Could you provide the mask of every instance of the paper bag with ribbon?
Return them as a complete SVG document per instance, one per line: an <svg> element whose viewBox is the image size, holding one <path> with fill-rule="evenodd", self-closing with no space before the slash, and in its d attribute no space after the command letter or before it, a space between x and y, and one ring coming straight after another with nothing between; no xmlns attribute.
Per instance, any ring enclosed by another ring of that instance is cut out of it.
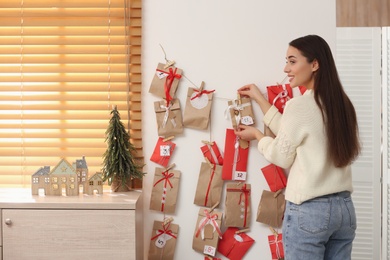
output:
<svg viewBox="0 0 390 260"><path fill-rule="evenodd" d="M262 172L272 192L275 192L286 187L287 183L287 179L285 174L282 168L273 164L270 164L260 169Z"/></svg>
<svg viewBox="0 0 390 260"><path fill-rule="evenodd" d="M198 179L197 185L194 202L195 205L206 207L211 207L215 205L221 201L222 191L223 185L224 183L221 176L222 174L222 166L209 163L211 162L202 162Z"/></svg>
<svg viewBox="0 0 390 260"><path fill-rule="evenodd" d="M184 112L183 121L184 126L190 128L196 129L203 130L207 129L209 123L213 97L213 93L215 90L208 91L203 89L203 81L200 89L190 88L188 90Z"/></svg>
<svg viewBox="0 0 390 260"><path fill-rule="evenodd" d="M251 101L251 99L247 97L242 97L242 96L238 94L236 100L229 100L228 103L228 107L226 111L225 112L225 117L230 117L232 123L232 127L235 129L237 128L239 124L248 125L253 125L255 122Z"/></svg>
<svg viewBox="0 0 390 260"><path fill-rule="evenodd" d="M164 167L167 167L174 150L176 146L177 145L170 140L173 138L165 138L159 137L150 160Z"/></svg>
<svg viewBox="0 0 390 260"><path fill-rule="evenodd" d="M217 145L215 141L214 142L202 141L205 144L200 148L202 152L204 157L207 158L208 161L213 164L223 165L223 158Z"/></svg>
<svg viewBox="0 0 390 260"><path fill-rule="evenodd" d="M225 256L230 260L239 260L244 259L244 257L247 252L255 242L253 238L252 238L244 232L240 232L238 228L233 227L229 227L224 233L220 242L218 246L218 252Z"/></svg>
<svg viewBox="0 0 390 260"><path fill-rule="evenodd" d="M224 154L224 161L222 171L222 179L226 180L245 181L247 176L247 165L249 149L249 141L245 141L236 136L233 129L226 129L225 145Z"/></svg>
<svg viewBox="0 0 390 260"><path fill-rule="evenodd" d="M158 135L165 137L169 136L173 136L183 133L183 125L182 116L179 99L174 99L171 101L163 100L154 102L154 107L156 115L157 124L158 130Z"/></svg>
<svg viewBox="0 0 390 260"><path fill-rule="evenodd" d="M219 241L222 237L221 227L222 217L222 213L215 210L211 211L211 213L208 209L200 208L193 238L192 248L196 251L202 253L206 255L215 256L217 252L217 249Z"/></svg>
<svg viewBox="0 0 390 260"><path fill-rule="evenodd" d="M258 208L256 221L270 226L276 228L278 228L282 226L283 219L284 215L285 205L285 197L281 190L274 192L263 190L259 204Z"/></svg>
<svg viewBox="0 0 390 260"><path fill-rule="evenodd" d="M227 227L238 227L245 228L250 226L251 214L251 185L241 182L236 183L228 183L226 187L226 193L224 221L224 225Z"/></svg>
<svg viewBox="0 0 390 260"><path fill-rule="evenodd" d="M269 235L268 238L268 240L271 252L272 258L272 260L283 260L284 258L284 251L282 239L282 234L277 233L275 230L276 229L271 228L272 232L273 230L273 235Z"/></svg>
<svg viewBox="0 0 390 260"><path fill-rule="evenodd" d="M149 250L148 256L148 260L162 260L160 259L169 260L173 260L175 251L176 243L178 237L179 225L170 223L164 224L164 222L158 221L154 221L152 233Z"/></svg>
<svg viewBox="0 0 390 260"><path fill-rule="evenodd" d="M149 89L149 93L151 93L159 97L164 98L170 99L174 98L182 75L182 70L173 66L166 67L166 65L160 62L158 65L152 81Z"/></svg>
<svg viewBox="0 0 390 260"><path fill-rule="evenodd" d="M177 170L171 170L172 166L167 169L158 167L156 166L151 195L150 206L150 210L154 210L166 213L167 214L171 214L175 213L176 205L178 194L180 177L181 173Z"/></svg>

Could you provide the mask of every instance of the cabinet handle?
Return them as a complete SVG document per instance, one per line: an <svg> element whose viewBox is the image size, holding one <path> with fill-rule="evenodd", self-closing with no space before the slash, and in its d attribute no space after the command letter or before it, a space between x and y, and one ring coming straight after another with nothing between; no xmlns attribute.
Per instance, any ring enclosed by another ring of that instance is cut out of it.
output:
<svg viewBox="0 0 390 260"><path fill-rule="evenodd" d="M8 218L5 220L5 224L9 226L12 225L12 220Z"/></svg>

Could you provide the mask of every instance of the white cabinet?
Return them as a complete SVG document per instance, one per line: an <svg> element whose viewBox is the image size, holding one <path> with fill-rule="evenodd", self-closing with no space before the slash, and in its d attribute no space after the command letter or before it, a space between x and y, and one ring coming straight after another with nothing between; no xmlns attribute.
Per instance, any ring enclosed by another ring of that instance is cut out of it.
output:
<svg viewBox="0 0 390 260"><path fill-rule="evenodd" d="M9 260L38 259L42 260L61 259L67 260L88 259L109 259L124 260L135 259L139 260L143 259L142 215L140 197L141 193L135 191L126 193L112 193L95 196L58 197L54 196L46 197L30 196L30 199L22 200L15 202L0 198L1 215L2 223L2 259Z"/></svg>

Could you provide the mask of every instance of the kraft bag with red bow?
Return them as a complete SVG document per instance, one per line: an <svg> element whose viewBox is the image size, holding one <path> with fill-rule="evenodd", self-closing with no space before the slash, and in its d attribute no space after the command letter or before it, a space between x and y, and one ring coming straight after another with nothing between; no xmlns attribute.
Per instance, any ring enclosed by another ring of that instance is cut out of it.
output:
<svg viewBox="0 0 390 260"><path fill-rule="evenodd" d="M185 127L196 129L203 130L207 129L209 124L211 108L212 107L213 93L215 90L208 91L203 89L203 83L200 89L188 88L187 96L183 119L183 123Z"/></svg>
<svg viewBox="0 0 390 260"><path fill-rule="evenodd" d="M239 138L235 134L233 129L226 129L225 145L224 154L224 160L222 172L222 179L226 180L245 181L247 176L247 165L249 149L249 141L245 141Z"/></svg>
<svg viewBox="0 0 390 260"><path fill-rule="evenodd" d="M224 226L229 227L235 227L246 228L250 226L251 214L251 185L243 182L238 182L236 183L228 183L226 187L226 193L224 221Z"/></svg>
<svg viewBox="0 0 390 260"><path fill-rule="evenodd" d="M195 205L206 207L212 207L221 201L222 191L224 183L222 179L222 166L210 163L202 162L201 165L197 185L194 201Z"/></svg>
<svg viewBox="0 0 390 260"><path fill-rule="evenodd" d="M183 133L183 125L182 116L179 99L174 99L170 101L164 100L154 102L154 107L156 115L157 124L158 130L158 135L165 137L169 136L173 136Z"/></svg>
<svg viewBox="0 0 390 260"><path fill-rule="evenodd" d="M153 186L151 194L150 206L150 210L154 210L166 213L167 214L171 214L175 213L176 206L179 188L180 177L181 173L177 170L171 170L172 166L167 169L158 167L156 167L155 172L153 183Z"/></svg>
<svg viewBox="0 0 390 260"><path fill-rule="evenodd" d="M170 99L174 98L182 75L182 70L173 66L165 68L167 66L163 63L159 63L150 86L149 92L157 96L162 98L166 98Z"/></svg>
<svg viewBox="0 0 390 260"><path fill-rule="evenodd" d="M235 129L237 128L239 124L248 125L253 125L255 122L251 101L251 99L247 97L243 97L240 95L238 95L236 100L229 100L228 103L228 107L226 111L229 115L232 123L232 127Z"/></svg>
<svg viewBox="0 0 390 260"><path fill-rule="evenodd" d="M160 259L169 260L173 260L175 251L176 243L178 237L179 225L170 223L164 224L164 222L158 221L154 221L152 233L149 250L148 256L148 260L162 260Z"/></svg>
<svg viewBox="0 0 390 260"><path fill-rule="evenodd" d="M199 211L197 221L193 238L192 248L196 251L202 253L206 255L215 256L217 252L217 249L219 241L222 237L221 226L223 214L224 213L214 210L210 212L210 210L202 207Z"/></svg>
<svg viewBox="0 0 390 260"><path fill-rule="evenodd" d="M167 167L174 150L176 146L176 144L171 141L171 139L168 140L161 137L159 137L152 155L150 159L152 161L164 167Z"/></svg>
<svg viewBox="0 0 390 260"><path fill-rule="evenodd" d="M282 168L271 163L271 164L268 165L262 168L261 169L262 172L272 192L275 192L286 187L287 183L287 179L285 174Z"/></svg>
<svg viewBox="0 0 390 260"><path fill-rule="evenodd" d="M268 240L270 249L271 250L272 260L283 260L284 258L284 251L282 239L282 234L277 233L274 229L270 228L272 229L274 234L268 236Z"/></svg>
<svg viewBox="0 0 390 260"><path fill-rule="evenodd" d="M282 226L285 208L285 197L281 190L274 192L263 190L259 204L258 208L256 221L267 225L276 228L278 228Z"/></svg>
<svg viewBox="0 0 390 260"><path fill-rule="evenodd" d="M240 232L238 228L233 227L229 227L224 233L220 242L218 246L218 252L225 256L230 260L239 260L244 259L244 256L254 243L254 239L252 238L244 232Z"/></svg>
<svg viewBox="0 0 390 260"><path fill-rule="evenodd" d="M223 158L217 145L215 141L211 142L205 141L201 141L205 144L199 148L202 150L203 155L210 163L214 164L223 165Z"/></svg>

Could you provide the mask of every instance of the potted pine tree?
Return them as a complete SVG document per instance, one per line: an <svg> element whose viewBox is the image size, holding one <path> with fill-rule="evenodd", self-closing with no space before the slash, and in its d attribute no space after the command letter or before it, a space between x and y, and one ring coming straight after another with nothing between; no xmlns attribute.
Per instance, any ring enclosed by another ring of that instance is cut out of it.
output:
<svg viewBox="0 0 390 260"><path fill-rule="evenodd" d="M133 179L142 179L145 174L142 170L144 165L137 163L134 157L136 150L134 146L130 141L130 134L126 131L125 127L121 121L120 114L116 106L115 106L111 112L111 116L108 127L105 133L106 137L105 141L107 144L107 149L103 155L103 166L102 170L103 180L108 182L111 186L111 190L115 192L124 191L128 191L132 189L132 183Z"/></svg>

